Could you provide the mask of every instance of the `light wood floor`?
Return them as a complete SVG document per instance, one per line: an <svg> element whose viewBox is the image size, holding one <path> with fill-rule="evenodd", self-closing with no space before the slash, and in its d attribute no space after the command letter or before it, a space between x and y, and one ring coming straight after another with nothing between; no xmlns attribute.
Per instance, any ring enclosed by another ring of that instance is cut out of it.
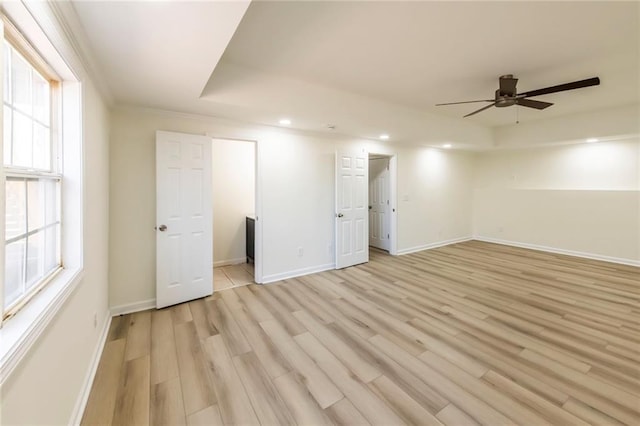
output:
<svg viewBox="0 0 640 426"><path fill-rule="evenodd" d="M246 263L217 267L213 269L214 287L214 291L219 291L228 289L234 287L245 286L249 284L255 283L253 273L254 275L254 265Z"/></svg>
<svg viewBox="0 0 640 426"><path fill-rule="evenodd" d="M640 307L639 268L624 266L472 241L396 258L373 252L370 263L342 270L321 273L264 286L249 285L220 292L209 298L157 311L150 311L114 318L82 424L309 424L399 424L508 425L640 424Z"/></svg>

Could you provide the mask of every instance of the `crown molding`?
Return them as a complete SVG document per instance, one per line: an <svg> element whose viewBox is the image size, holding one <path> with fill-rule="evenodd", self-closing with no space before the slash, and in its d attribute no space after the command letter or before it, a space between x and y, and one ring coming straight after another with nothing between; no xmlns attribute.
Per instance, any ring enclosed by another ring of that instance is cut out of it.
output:
<svg viewBox="0 0 640 426"><path fill-rule="evenodd" d="M98 62L93 54L84 29L71 2L64 2L48 0L44 2L23 0L23 3L68 64L81 80L89 79L94 85L103 97L105 102L110 106L114 106L114 97Z"/></svg>

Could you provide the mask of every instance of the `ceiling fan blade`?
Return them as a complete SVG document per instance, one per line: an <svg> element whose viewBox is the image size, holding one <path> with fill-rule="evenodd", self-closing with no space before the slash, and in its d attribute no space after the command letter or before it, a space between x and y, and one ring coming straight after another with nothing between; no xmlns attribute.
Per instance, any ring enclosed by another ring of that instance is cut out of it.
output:
<svg viewBox="0 0 640 426"><path fill-rule="evenodd" d="M494 106L495 104L495 102L493 102L493 103L477 110L464 116L463 118L465 118L476 114L489 108Z"/></svg>
<svg viewBox="0 0 640 426"><path fill-rule="evenodd" d="M516 92L516 87L518 79L511 76L501 76L499 79L499 89L501 94L509 96L515 96Z"/></svg>
<svg viewBox="0 0 640 426"><path fill-rule="evenodd" d="M490 100L483 100L465 101L460 102L444 103L436 104L435 106L453 105L460 104L472 103L483 102L495 102L494 98Z"/></svg>
<svg viewBox="0 0 640 426"><path fill-rule="evenodd" d="M553 105L553 103L546 102L529 99L519 99L515 101L517 104L522 106L536 109L541 110Z"/></svg>
<svg viewBox="0 0 640 426"><path fill-rule="evenodd" d="M527 97L531 97L554 93L598 85L600 84L600 79L597 77L587 79L558 85L536 90L518 94L518 96Z"/></svg>

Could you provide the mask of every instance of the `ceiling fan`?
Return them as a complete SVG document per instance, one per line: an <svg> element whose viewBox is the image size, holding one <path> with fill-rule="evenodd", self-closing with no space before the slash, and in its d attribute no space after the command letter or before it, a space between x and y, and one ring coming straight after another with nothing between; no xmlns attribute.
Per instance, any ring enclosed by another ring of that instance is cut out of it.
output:
<svg viewBox="0 0 640 426"><path fill-rule="evenodd" d="M466 115L463 117L468 117L494 106L499 107L506 107L514 105L519 105L540 110L544 109L552 105L552 103L530 99L532 97L593 86L600 85L600 80L598 77L567 83L522 93L517 93L516 86L518 79L509 74L499 77L499 87L495 92L495 99L457 102L436 104L436 106L450 105L481 102L490 102L492 103Z"/></svg>

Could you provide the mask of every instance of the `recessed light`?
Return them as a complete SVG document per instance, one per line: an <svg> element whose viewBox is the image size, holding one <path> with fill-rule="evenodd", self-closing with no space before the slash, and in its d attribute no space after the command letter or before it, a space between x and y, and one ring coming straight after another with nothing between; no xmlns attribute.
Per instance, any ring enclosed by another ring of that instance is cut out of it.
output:
<svg viewBox="0 0 640 426"><path fill-rule="evenodd" d="M452 144L445 144L444 143L443 148L448 149L452 147Z"/></svg>
<svg viewBox="0 0 640 426"><path fill-rule="evenodd" d="M589 138L585 141L588 143L594 143L599 141L599 139L595 138Z"/></svg>
<svg viewBox="0 0 640 426"><path fill-rule="evenodd" d="M389 135L387 134L382 134L378 137L382 140L387 140L389 139Z"/></svg>
<svg viewBox="0 0 640 426"><path fill-rule="evenodd" d="M279 124L284 125L289 125L291 124L291 120L289 119L281 119L280 121L279 119Z"/></svg>

